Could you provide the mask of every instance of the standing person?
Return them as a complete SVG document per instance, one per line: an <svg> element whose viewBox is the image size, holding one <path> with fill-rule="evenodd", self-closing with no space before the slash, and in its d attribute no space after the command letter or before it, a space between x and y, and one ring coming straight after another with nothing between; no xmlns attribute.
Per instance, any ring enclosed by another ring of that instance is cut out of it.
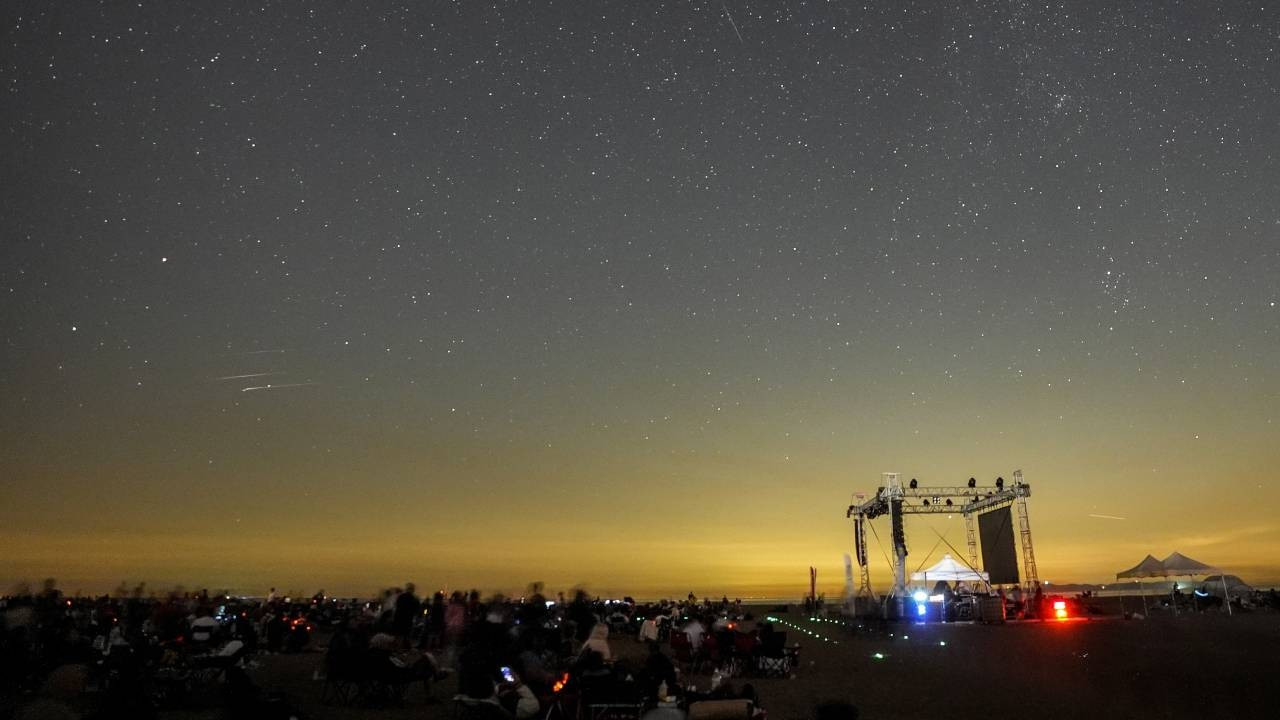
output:
<svg viewBox="0 0 1280 720"><path fill-rule="evenodd" d="M413 583L406 583L404 590L395 598L392 623L392 633L399 641L402 646L407 648L414 623L421 611L421 604L415 593L416 589Z"/></svg>
<svg viewBox="0 0 1280 720"><path fill-rule="evenodd" d="M427 620L428 626L424 640L427 649L438 649L443 647L445 631L445 597L443 591L437 591L433 596Z"/></svg>
<svg viewBox="0 0 1280 720"><path fill-rule="evenodd" d="M451 596L444 613L444 636L446 665L452 665L458 645L462 639L467 625L467 610L465 596L459 591L455 591Z"/></svg>
<svg viewBox="0 0 1280 720"><path fill-rule="evenodd" d="M684 632L688 635L690 641L691 649L695 652L700 648L703 637L706 633L706 628L696 614L684 628Z"/></svg>

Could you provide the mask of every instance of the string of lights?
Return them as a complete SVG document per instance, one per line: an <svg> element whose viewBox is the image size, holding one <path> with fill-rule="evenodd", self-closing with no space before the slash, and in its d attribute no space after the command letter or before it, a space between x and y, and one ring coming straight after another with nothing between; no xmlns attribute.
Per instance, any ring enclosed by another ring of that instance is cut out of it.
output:
<svg viewBox="0 0 1280 720"><path fill-rule="evenodd" d="M839 640L813 631L791 622L772 616L767 616L766 620L772 623L779 624L806 634L817 639L836 645L840 644ZM813 618L808 619L813 620Z"/></svg>

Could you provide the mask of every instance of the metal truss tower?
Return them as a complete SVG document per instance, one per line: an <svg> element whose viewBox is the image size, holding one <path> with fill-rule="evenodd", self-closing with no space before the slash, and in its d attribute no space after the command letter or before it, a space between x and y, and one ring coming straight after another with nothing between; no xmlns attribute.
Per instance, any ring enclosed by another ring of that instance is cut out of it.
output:
<svg viewBox="0 0 1280 720"><path fill-rule="evenodd" d="M974 526L974 515L969 513L965 513L964 518L966 529L966 535L967 547L971 567L978 567L978 548Z"/></svg>
<svg viewBox="0 0 1280 720"><path fill-rule="evenodd" d="M968 485L920 487L914 479L905 488L897 473L882 473L883 483L868 500L859 495L848 508L846 516L856 521L855 537L861 584L857 595L875 595L871 592L864 532L866 522L882 515L889 515L891 520L893 554L891 561L894 578L893 597L900 599L906 594L906 561L907 551L903 521L905 514L962 514L965 520L969 562L975 570L978 566L978 549L973 518L980 513L1016 505L1023 556L1023 578L1029 588L1038 581L1026 501L1032 490L1024 481L1019 469L1013 473L1013 482L1007 487L999 477L993 486L978 486L972 478Z"/></svg>
<svg viewBox="0 0 1280 720"><path fill-rule="evenodd" d="M1026 586L1031 590L1038 582L1038 576L1033 547L1026 500L1027 495L1019 495L1015 504L1017 512L1020 534L1020 539L1023 551L1024 579ZM1013 475L1015 488L1024 487L1022 471L1016 469Z"/></svg>

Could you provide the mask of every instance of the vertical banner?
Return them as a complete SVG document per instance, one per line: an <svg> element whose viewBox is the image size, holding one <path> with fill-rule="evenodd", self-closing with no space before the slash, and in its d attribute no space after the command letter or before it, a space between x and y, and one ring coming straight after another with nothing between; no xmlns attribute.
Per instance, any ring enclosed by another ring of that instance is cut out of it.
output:
<svg viewBox="0 0 1280 720"><path fill-rule="evenodd" d="M989 575L989 581L993 584L1015 584L1019 582L1019 576L1012 521L1012 507L1001 508L978 515L983 568Z"/></svg>

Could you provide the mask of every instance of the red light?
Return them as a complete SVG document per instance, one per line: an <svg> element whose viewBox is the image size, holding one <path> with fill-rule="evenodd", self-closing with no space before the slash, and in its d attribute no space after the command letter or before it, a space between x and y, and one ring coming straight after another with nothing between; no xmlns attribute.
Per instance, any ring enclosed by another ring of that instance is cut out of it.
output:
<svg viewBox="0 0 1280 720"><path fill-rule="evenodd" d="M569 673L564 673L553 685L552 690L557 693L563 690L567 683L569 679Z"/></svg>
<svg viewBox="0 0 1280 720"><path fill-rule="evenodd" d="M1053 607L1055 615L1058 619L1066 619L1068 614L1066 607L1066 602L1063 600L1053 601Z"/></svg>

